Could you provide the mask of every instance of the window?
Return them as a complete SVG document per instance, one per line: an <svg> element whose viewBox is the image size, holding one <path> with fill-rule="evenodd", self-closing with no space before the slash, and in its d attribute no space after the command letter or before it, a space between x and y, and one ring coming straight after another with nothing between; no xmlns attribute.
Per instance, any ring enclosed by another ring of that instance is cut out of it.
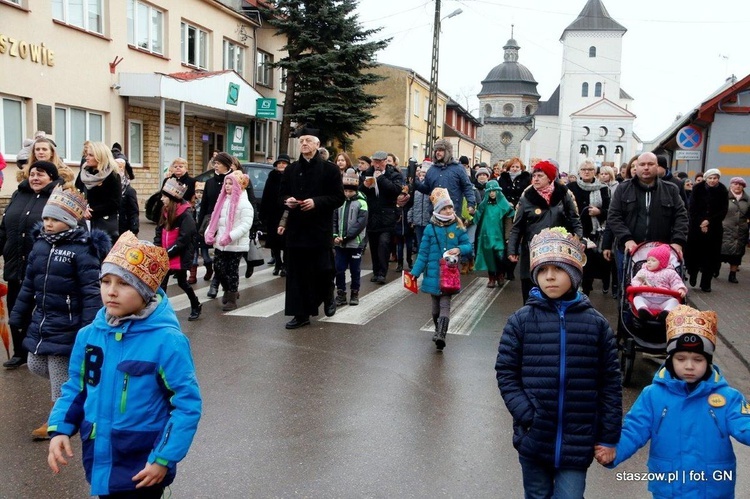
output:
<svg viewBox="0 0 750 499"><path fill-rule="evenodd" d="M88 31L103 34L103 0L53 0L52 4L53 12L53 18L67 24L81 28Z"/></svg>
<svg viewBox="0 0 750 499"><path fill-rule="evenodd" d="M163 55L163 36L164 16L163 12L145 3L135 0L129 0L127 7L128 37L128 43L141 49L157 54Z"/></svg>
<svg viewBox="0 0 750 499"><path fill-rule="evenodd" d="M55 137L57 144L57 152L64 159L68 161L79 161L83 144L86 140L97 141L102 141L104 136L104 115L82 109L57 107L55 111Z"/></svg>
<svg viewBox="0 0 750 499"><path fill-rule="evenodd" d="M438 104L437 108L436 117L436 125L438 128L442 128L443 122L444 124L443 113L443 108L442 104Z"/></svg>
<svg viewBox="0 0 750 499"><path fill-rule="evenodd" d="M202 69L207 69L208 39L208 33L198 28L183 22L181 25L181 47L182 51L181 60L182 63Z"/></svg>
<svg viewBox="0 0 750 499"><path fill-rule="evenodd" d="M581 93L582 97L588 97L589 93L589 84L586 82L585 81L582 85L582 91Z"/></svg>
<svg viewBox="0 0 750 499"><path fill-rule="evenodd" d="M589 57L591 58L595 58L596 56L596 52L597 50L595 46L591 46L589 49Z"/></svg>
<svg viewBox="0 0 750 499"><path fill-rule="evenodd" d="M484 115L487 117L491 116L492 112L492 108L491 104L486 104L484 107Z"/></svg>
<svg viewBox="0 0 750 499"><path fill-rule="evenodd" d="M503 115L507 117L509 117L513 115L514 110L514 106L510 103L506 103L503 107Z"/></svg>
<svg viewBox="0 0 750 499"><path fill-rule="evenodd" d="M602 84L601 82L597 82L595 85L595 97L601 97L602 95Z"/></svg>
<svg viewBox="0 0 750 499"><path fill-rule="evenodd" d="M525 109L525 114L526 116L530 116L532 114L533 110L533 106L531 105L527 105Z"/></svg>
<svg viewBox="0 0 750 499"><path fill-rule="evenodd" d="M279 89L282 93L287 91L287 70L283 67L280 72L280 84Z"/></svg>
<svg viewBox="0 0 750 499"><path fill-rule="evenodd" d="M608 130L605 126L601 126L600 128L599 126L599 133L600 137L604 137L607 136L608 132Z"/></svg>
<svg viewBox="0 0 750 499"><path fill-rule="evenodd" d="M0 100L0 151L5 151L9 155L15 155L22 147L24 125L23 124L23 109L22 102L19 100L4 98Z"/></svg>
<svg viewBox="0 0 750 499"><path fill-rule="evenodd" d="M257 55L256 83L272 88L273 78L273 56L264 52L258 51Z"/></svg>
<svg viewBox="0 0 750 499"><path fill-rule="evenodd" d="M429 109L429 96L426 96L424 100L424 104L423 115L425 121L429 120L428 119Z"/></svg>
<svg viewBox="0 0 750 499"><path fill-rule="evenodd" d="M143 123L140 121L129 120L129 139L128 146L129 144L127 155L132 166L133 165L143 165Z"/></svg>
<svg viewBox="0 0 750 499"><path fill-rule="evenodd" d="M584 126L583 129L583 135L584 137L589 135L590 131L590 128L586 126Z"/></svg>
<svg viewBox="0 0 750 499"><path fill-rule="evenodd" d="M507 146L508 145L512 142L513 136L511 133L506 131L502 133L500 138L503 145Z"/></svg>
<svg viewBox="0 0 750 499"><path fill-rule="evenodd" d="M244 48L241 46L227 40L224 40L223 45L223 69L230 69L236 71L240 76L244 76L243 72L244 70Z"/></svg>
<svg viewBox="0 0 750 499"><path fill-rule="evenodd" d="M418 117L420 114L419 110L420 106L420 93L418 90L414 90L413 107L413 114Z"/></svg>
<svg viewBox="0 0 750 499"><path fill-rule="evenodd" d="M263 121L257 121L255 129L255 152L262 153L266 153L267 137L267 122Z"/></svg>

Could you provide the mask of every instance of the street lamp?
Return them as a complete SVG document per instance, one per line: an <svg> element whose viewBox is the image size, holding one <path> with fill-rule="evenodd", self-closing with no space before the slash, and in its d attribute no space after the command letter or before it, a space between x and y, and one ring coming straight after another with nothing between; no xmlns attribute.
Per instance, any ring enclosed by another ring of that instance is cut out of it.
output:
<svg viewBox="0 0 750 499"><path fill-rule="evenodd" d="M435 11L433 41L432 54L432 61L430 81L428 109L428 119L426 141L426 155L431 156L434 143L437 138L437 111L438 89L439 46L439 40L442 20L454 17L462 13L462 9L457 9L441 19L440 14L440 6L441 0L435 0Z"/></svg>

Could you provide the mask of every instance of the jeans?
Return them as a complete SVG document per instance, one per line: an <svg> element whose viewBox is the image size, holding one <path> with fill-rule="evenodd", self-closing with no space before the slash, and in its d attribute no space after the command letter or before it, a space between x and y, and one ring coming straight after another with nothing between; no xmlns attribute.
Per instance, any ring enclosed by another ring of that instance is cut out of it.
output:
<svg viewBox="0 0 750 499"><path fill-rule="evenodd" d="M525 499L583 499L586 482L586 470L557 469L553 466L539 463L519 456L522 472Z"/></svg>
<svg viewBox="0 0 750 499"><path fill-rule="evenodd" d="M198 253L202 256L204 266L205 265L212 264L212 260L209 251L209 246L207 246L202 242L202 238L199 238L198 247L195 252L193 261L193 265L198 265Z"/></svg>
<svg viewBox="0 0 750 499"><path fill-rule="evenodd" d="M359 291L360 287L361 263L362 249L358 248L345 248L335 247L335 254L336 282L336 289L346 291L345 271L349 268L351 276L351 291Z"/></svg>
<svg viewBox="0 0 750 499"><path fill-rule="evenodd" d="M421 243L423 235L425 228L425 226L414 225L414 231L416 239L416 243L417 253L418 253Z"/></svg>
<svg viewBox="0 0 750 499"><path fill-rule="evenodd" d="M372 232L368 231L367 234L369 242L372 261L373 274L377 277L385 277L387 273L390 253L390 244L392 235L392 231L384 232Z"/></svg>

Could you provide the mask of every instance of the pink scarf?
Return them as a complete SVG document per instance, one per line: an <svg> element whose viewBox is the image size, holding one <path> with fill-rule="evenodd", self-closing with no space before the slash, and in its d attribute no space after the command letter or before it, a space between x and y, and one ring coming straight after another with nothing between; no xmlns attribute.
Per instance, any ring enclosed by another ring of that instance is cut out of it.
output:
<svg viewBox="0 0 750 499"><path fill-rule="evenodd" d="M536 190L545 200L548 204L549 205L550 203L552 194L554 190L554 181L547 186L540 189L536 189Z"/></svg>
<svg viewBox="0 0 750 499"><path fill-rule="evenodd" d="M211 217L208 227L205 233L205 240L207 244L212 245L216 240L216 233L222 209L227 197L225 187L223 184ZM226 229L226 233L229 234L234 226L235 215L236 209L239 203L240 195L245 194L238 181L231 175L227 175L224 181L224 185L229 179L232 183L232 190L227 218Z"/></svg>

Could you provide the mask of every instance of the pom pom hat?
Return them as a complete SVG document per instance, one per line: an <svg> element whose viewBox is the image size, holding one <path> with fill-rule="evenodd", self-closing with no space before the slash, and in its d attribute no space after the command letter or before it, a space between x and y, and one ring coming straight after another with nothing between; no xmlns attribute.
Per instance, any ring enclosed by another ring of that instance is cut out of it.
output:
<svg viewBox="0 0 750 499"><path fill-rule="evenodd" d="M102 277L108 274L116 275L135 288L147 303L151 300L169 269L169 261L166 250L147 241L139 240L130 230L121 235L110 252L104 260L102 265L101 272Z"/></svg>
<svg viewBox="0 0 750 499"><path fill-rule="evenodd" d="M65 190L59 184L51 194L42 212L42 218L48 217L65 223L71 228L75 228L83 217L87 204L85 197L79 192L73 189Z"/></svg>
<svg viewBox="0 0 750 499"><path fill-rule="evenodd" d="M700 311L685 305L680 305L669 313L666 320L667 334L667 354L671 355L677 352L684 351L699 353L703 354L710 363L715 350L718 326L717 314L713 311Z"/></svg>
<svg viewBox="0 0 750 499"><path fill-rule="evenodd" d="M659 261L659 270L666 268L669 266L670 259L671 255L671 251L669 246L665 244L662 244L648 251L647 257L652 257Z"/></svg>
<svg viewBox="0 0 750 499"><path fill-rule="evenodd" d="M187 185L181 183L173 178L169 178L165 183L162 189L162 193L174 201L181 202L187 190Z"/></svg>
<svg viewBox="0 0 750 499"><path fill-rule="evenodd" d="M539 171L544 173L548 178L550 182L554 182L557 176L557 167L549 161L542 161L534 165L532 172Z"/></svg>
<svg viewBox="0 0 750 499"><path fill-rule="evenodd" d="M545 229L533 237L530 244L530 269L534 283L538 284L537 275L542 266L552 264L562 269L569 275L574 289L578 287L582 280L583 268L586 263L585 247L577 237L561 227L556 227L549 229Z"/></svg>

